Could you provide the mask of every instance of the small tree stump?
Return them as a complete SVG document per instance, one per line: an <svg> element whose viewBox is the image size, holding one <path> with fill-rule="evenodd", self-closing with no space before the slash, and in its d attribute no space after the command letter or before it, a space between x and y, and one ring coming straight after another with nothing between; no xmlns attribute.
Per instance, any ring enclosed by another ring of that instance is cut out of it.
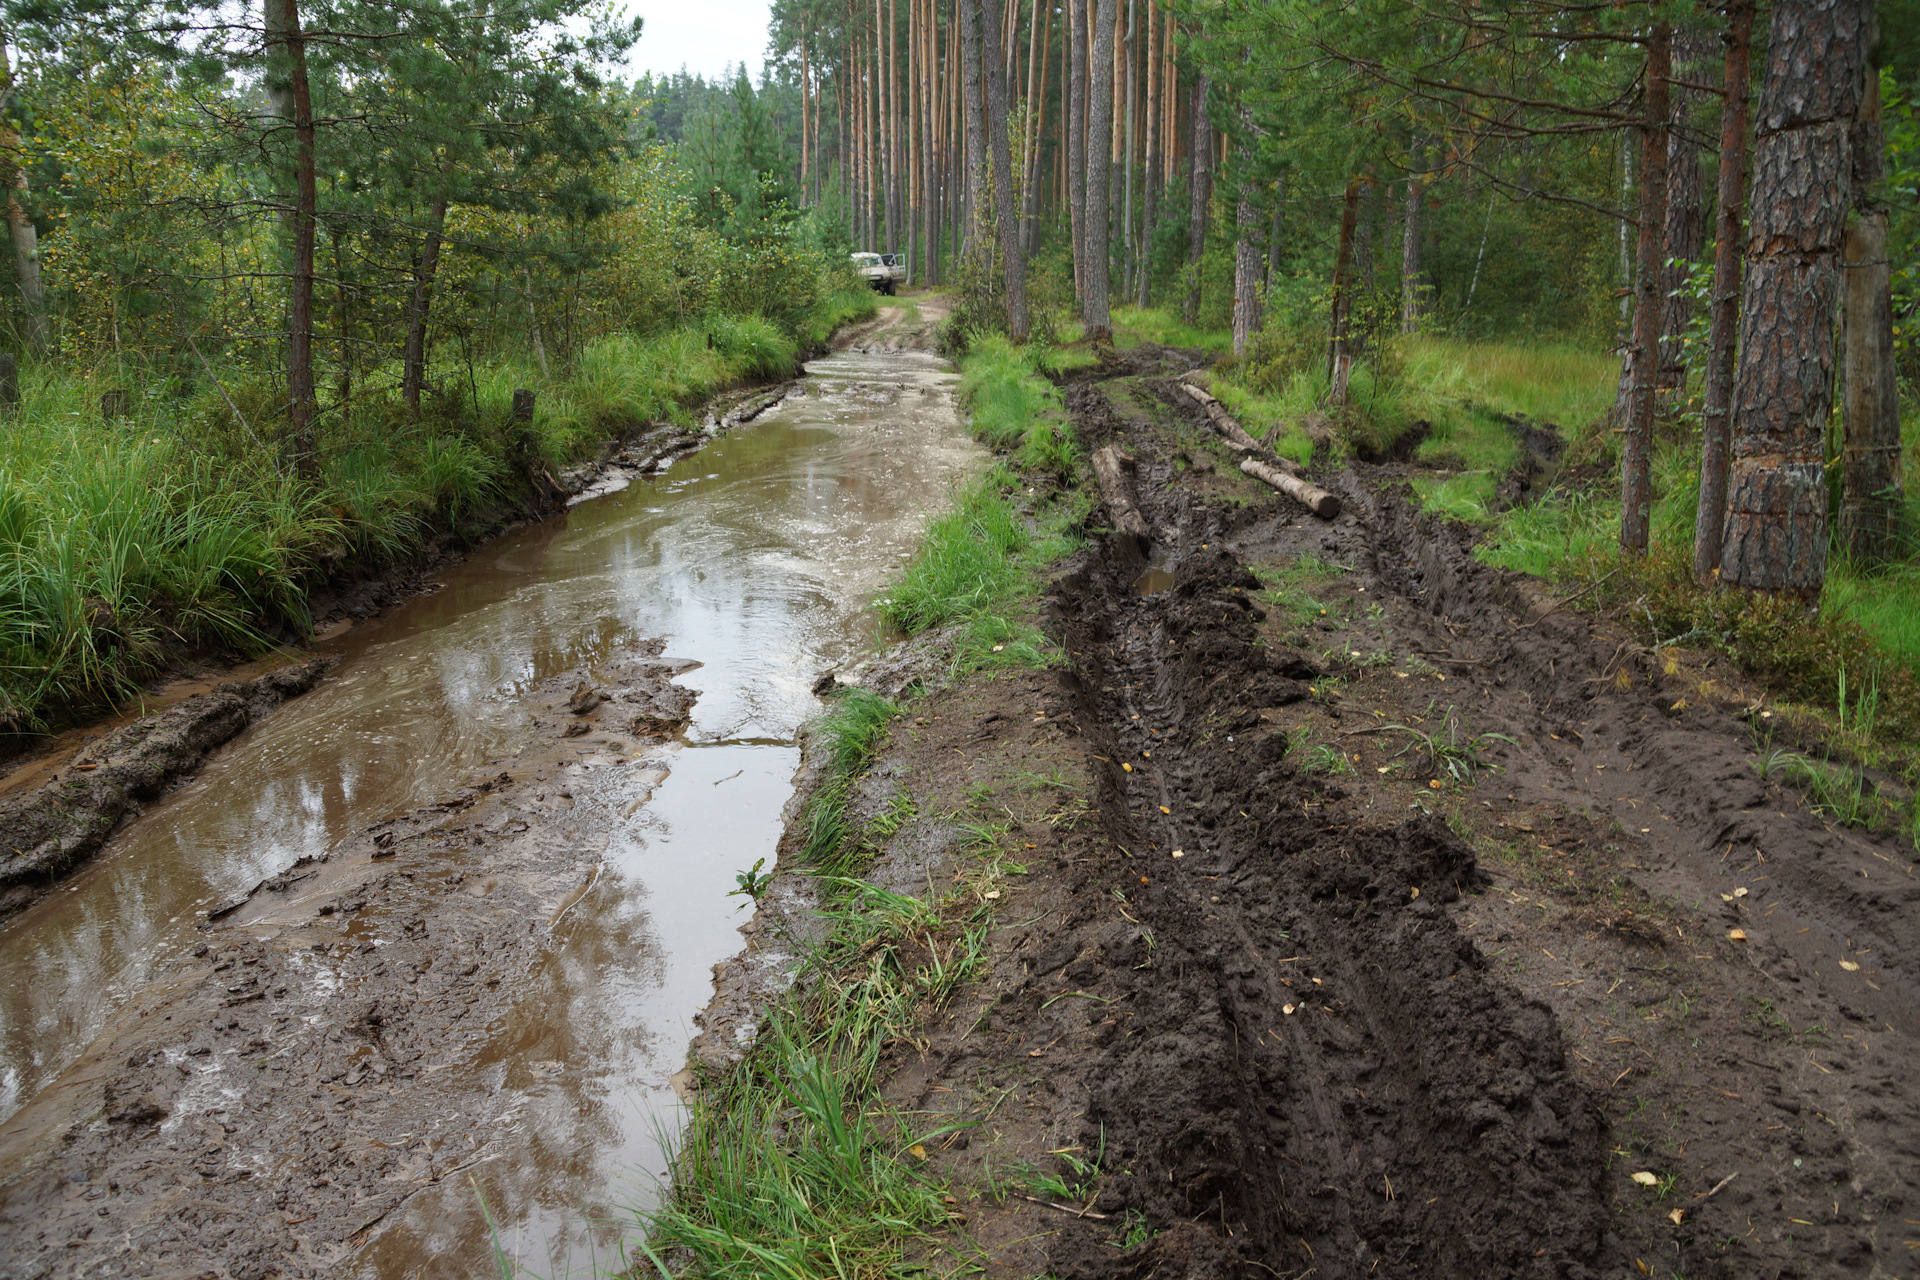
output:
<svg viewBox="0 0 1920 1280"><path fill-rule="evenodd" d="M534 415L535 395L534 390L522 388L513 390L511 416L516 422L531 423Z"/></svg>
<svg viewBox="0 0 1920 1280"><path fill-rule="evenodd" d="M131 409L131 391L127 389L113 389L102 393L100 401L100 409L103 419L111 421L128 415Z"/></svg>

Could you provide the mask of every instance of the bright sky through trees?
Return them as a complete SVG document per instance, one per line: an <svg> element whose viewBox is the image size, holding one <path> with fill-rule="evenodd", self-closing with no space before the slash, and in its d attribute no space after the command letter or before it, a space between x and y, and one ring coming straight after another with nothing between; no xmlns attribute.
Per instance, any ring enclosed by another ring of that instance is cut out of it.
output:
<svg viewBox="0 0 1920 1280"><path fill-rule="evenodd" d="M620 12L645 18L644 34L629 56L628 64L634 74L647 70L661 75L684 69L712 80L721 76L728 66L745 64L751 77L758 77L766 46L769 9L768 0L627 0L619 6Z"/></svg>

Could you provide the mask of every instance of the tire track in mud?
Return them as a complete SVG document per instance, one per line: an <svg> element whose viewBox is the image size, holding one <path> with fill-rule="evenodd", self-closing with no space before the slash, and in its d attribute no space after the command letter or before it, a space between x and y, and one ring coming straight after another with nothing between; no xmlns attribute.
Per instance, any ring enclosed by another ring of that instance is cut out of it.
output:
<svg viewBox="0 0 1920 1280"><path fill-rule="evenodd" d="M1773 796L1753 765L1755 730L1740 714L1705 703L1687 681L1670 680L1656 653L1615 629L1560 609L1543 591L1474 559L1467 534L1416 511L1397 493L1375 491L1350 471L1334 483L1369 535L1361 555L1380 586L1418 605L1431 651L1482 665L1516 694L1476 714L1478 727L1539 738L1558 734L1557 758L1514 756L1513 779L1566 793L1572 802L1640 823L1654 848L1645 887L1677 899L1713 901L1750 882L1756 889L1749 900L1724 901L1721 923L1742 928L1761 972L1793 985L1812 977L1850 1020L1896 1026L1907 1035L1920 1034L1920 880L1900 872L1899 851L1890 841L1825 823L1796 801ZM1837 958L1867 957L1874 985L1839 971Z"/></svg>
<svg viewBox="0 0 1920 1280"><path fill-rule="evenodd" d="M1223 549L1223 516L1149 481L1140 495L1173 586L1145 598L1132 589L1143 564L1135 547L1116 537L1094 547L1054 586L1051 604L1075 668L1067 680L1074 713L1098 762L1095 806L1108 839L1132 856L1123 897L1136 931L1084 927L1048 948L1052 957L1079 956L1067 975L1130 1012L1127 1035L1096 1037L1082 1145L1105 1152L1102 1211L1178 1225L1116 1257L1105 1230L1070 1225L1050 1250L1061 1276L1396 1275L1585 1276L1600 1249L1604 1219L1602 1122L1569 1071L1554 1015L1486 973L1479 953L1442 908L1483 880L1470 851L1436 818L1359 828L1323 818L1289 758L1286 734L1262 730L1260 712L1305 698L1311 663L1255 644L1254 577ZM1072 389L1068 405L1089 446L1126 429L1098 388ZM1163 480L1167 467L1148 432L1131 432L1144 480Z"/></svg>

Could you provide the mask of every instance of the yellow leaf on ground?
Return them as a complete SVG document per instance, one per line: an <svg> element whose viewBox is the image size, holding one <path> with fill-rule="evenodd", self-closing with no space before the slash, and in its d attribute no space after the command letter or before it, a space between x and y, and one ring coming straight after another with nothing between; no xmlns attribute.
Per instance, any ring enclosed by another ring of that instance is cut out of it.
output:
<svg viewBox="0 0 1920 1280"><path fill-rule="evenodd" d="M1176 849L1171 852L1171 857L1177 859L1184 856L1184 850L1180 849Z"/></svg>
<svg viewBox="0 0 1920 1280"><path fill-rule="evenodd" d="M1742 942L1747 940L1747 936L1743 929L1732 929L1727 935L1729 939L1738 942Z"/></svg>
<svg viewBox="0 0 1920 1280"><path fill-rule="evenodd" d="M1410 891L1410 899L1417 899L1420 895L1421 890L1417 887L1412 887Z"/></svg>
<svg viewBox="0 0 1920 1280"><path fill-rule="evenodd" d="M1849 972L1856 972L1860 969L1860 965L1855 962L1843 960L1839 962L1842 969Z"/></svg>
<svg viewBox="0 0 1920 1280"><path fill-rule="evenodd" d="M1158 806L1161 813L1170 815L1170 807L1162 805L1164 806Z"/></svg>
<svg viewBox="0 0 1920 1280"><path fill-rule="evenodd" d="M1667 1216L1671 1222L1677 1226L1681 1224L1683 1217L1683 1210L1676 1208L1669 1212Z"/></svg>
<svg viewBox="0 0 1920 1280"><path fill-rule="evenodd" d="M908 1148L908 1153L917 1159L924 1160L928 1159L928 1153L924 1146L916 1143Z"/></svg>
<svg viewBox="0 0 1920 1280"><path fill-rule="evenodd" d="M1283 1014L1288 1015L1292 1015L1295 1011L1295 1006L1291 1004L1287 1004L1283 1006Z"/></svg>
<svg viewBox="0 0 1920 1280"><path fill-rule="evenodd" d="M1658 1179L1656 1175L1647 1171L1641 1171L1632 1173L1631 1178L1634 1182L1647 1186L1657 1185Z"/></svg>
<svg viewBox="0 0 1920 1280"><path fill-rule="evenodd" d="M1129 763L1124 763L1123 761L1122 767L1124 771L1129 773L1133 772L1133 766Z"/></svg>
<svg viewBox="0 0 1920 1280"><path fill-rule="evenodd" d="M1737 887L1733 892L1733 896L1737 898L1747 896L1750 891L1745 887Z"/></svg>

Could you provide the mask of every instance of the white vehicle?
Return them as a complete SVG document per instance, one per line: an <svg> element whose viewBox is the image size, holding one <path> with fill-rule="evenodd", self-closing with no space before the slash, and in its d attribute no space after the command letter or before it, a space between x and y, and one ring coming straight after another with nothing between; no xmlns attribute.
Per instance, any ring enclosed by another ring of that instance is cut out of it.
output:
<svg viewBox="0 0 1920 1280"><path fill-rule="evenodd" d="M895 294L898 286L907 280L906 254L884 254L869 252L855 252L850 256L856 270L878 292L890 296Z"/></svg>

